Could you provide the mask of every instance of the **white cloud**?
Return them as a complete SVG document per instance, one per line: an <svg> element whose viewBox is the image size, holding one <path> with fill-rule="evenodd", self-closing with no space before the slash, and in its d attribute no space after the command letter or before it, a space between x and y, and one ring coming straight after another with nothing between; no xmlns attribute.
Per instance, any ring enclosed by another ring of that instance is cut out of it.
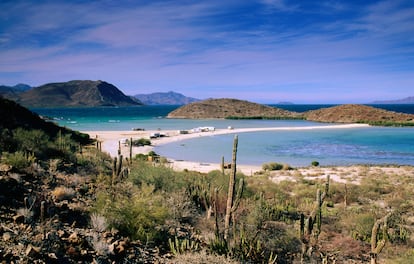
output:
<svg viewBox="0 0 414 264"><path fill-rule="evenodd" d="M111 6L109 2L89 2L81 5L67 2L46 3L33 5L19 4L1 13L20 11L19 21L7 16L2 18L11 21L4 32L15 32L0 36L0 63L0 72L19 72L19 75L2 76L6 84L21 82L37 85L52 81L64 81L72 79L102 79L112 82L130 94L144 92L174 90L183 92L194 97L218 97L221 90L228 90L224 95L238 94L246 99L266 99L266 94L283 94L283 100L292 101L296 98L311 99L317 90L324 94L318 98L338 97L355 100L368 94L361 94L361 89L375 90L378 94L405 93L414 83L412 76L413 64L401 57L413 55L412 34L414 25L412 8L402 8L392 2L386 2L362 8L350 20L347 16L340 19L316 20L314 24L297 27L293 24L284 24L292 12L299 16L314 15L301 10L297 4L289 5L284 1L264 0L260 2L267 7L265 15L259 7L257 12L275 20L270 25L266 19L243 21L234 20L234 8L239 2L208 1L191 4L179 2L152 2L145 5ZM350 12L350 7L334 1L326 1L321 4L334 12ZM277 12L283 19L271 17L272 12ZM255 18L256 12L242 17ZM319 16L323 16L327 10L321 10Z"/></svg>

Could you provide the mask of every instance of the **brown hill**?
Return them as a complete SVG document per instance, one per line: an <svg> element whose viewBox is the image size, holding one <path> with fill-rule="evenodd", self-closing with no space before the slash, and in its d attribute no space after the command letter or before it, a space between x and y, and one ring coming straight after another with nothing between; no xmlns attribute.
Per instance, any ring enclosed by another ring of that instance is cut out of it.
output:
<svg viewBox="0 0 414 264"><path fill-rule="evenodd" d="M332 107L309 111L304 113L305 118L310 121L325 122L348 123L366 123L376 125L414 125L414 114L399 113L385 110L369 106L361 105L349 104Z"/></svg>
<svg viewBox="0 0 414 264"><path fill-rule="evenodd" d="M209 99L202 101L189 104L181 107L168 114L168 118L187 118L192 119L215 118L256 119L266 118L273 119L294 119L301 118L301 114L273 107L236 99L226 99Z"/></svg>
<svg viewBox="0 0 414 264"><path fill-rule="evenodd" d="M142 104L138 100L134 100L122 93L118 88L113 85L103 81L76 80L72 81L59 83L50 83L29 90L21 94L18 103L19 103L27 107L85 107L108 106L130 106Z"/></svg>

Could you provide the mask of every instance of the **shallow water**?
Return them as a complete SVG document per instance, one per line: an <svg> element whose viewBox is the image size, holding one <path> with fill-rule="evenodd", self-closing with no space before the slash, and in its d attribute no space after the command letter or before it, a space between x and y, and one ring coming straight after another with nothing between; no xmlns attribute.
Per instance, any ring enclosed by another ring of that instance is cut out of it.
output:
<svg viewBox="0 0 414 264"><path fill-rule="evenodd" d="M379 164L391 164L414 165L414 128L372 127L359 128L335 129L326 130L318 129L311 130L259 132L239 134L238 163L243 164L260 165L266 162L274 162L287 163L293 166L306 166L316 159L322 165ZM148 130L175 130L189 129L201 126L211 126L221 129L230 127L237 128L274 127L325 126L326 124L305 121L261 120L201 120L167 119L163 117L178 106L145 106L143 107L107 108L98 108L40 109L32 109L39 114L53 118L58 124L77 130L85 131L112 130L118 131L136 128L142 128ZM201 137L156 147L155 151L161 155L181 160L209 162L219 163L223 155L228 162L231 158L234 135L220 135L222 136ZM403 106L403 109L411 111L412 107Z"/></svg>
<svg viewBox="0 0 414 264"><path fill-rule="evenodd" d="M397 164L414 165L414 130L410 128L384 128L368 127L366 128L358 128L323 130L319 129L295 131L281 131L246 133L239 134L238 155L238 162L242 164L260 165L267 162L274 162L287 163L293 166L305 166L310 165L312 161L316 160L322 165L380 164ZM233 135L224 135L220 136L205 137L167 144L156 148L156 152L162 155L177 159L219 163L224 155L226 162L231 160Z"/></svg>

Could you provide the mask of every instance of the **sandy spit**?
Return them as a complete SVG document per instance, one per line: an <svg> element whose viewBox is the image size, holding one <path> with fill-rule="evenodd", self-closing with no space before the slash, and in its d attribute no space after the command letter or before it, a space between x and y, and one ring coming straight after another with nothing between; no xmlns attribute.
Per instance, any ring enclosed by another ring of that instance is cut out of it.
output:
<svg viewBox="0 0 414 264"><path fill-rule="evenodd" d="M132 154L135 155L140 153L145 154L154 149L155 146L188 139L206 136L244 133L266 131L295 130L333 129L341 129L363 127L370 126L365 124L341 124L339 125L311 126L293 127L278 127L256 128L222 129L217 129L213 131L203 132L190 132L187 134L180 134L180 131L176 130L164 130L160 131L156 130L142 131L81 131L84 133L89 134L91 138L95 138L102 142L102 150L108 153L113 157L117 156L119 146L121 146L121 152L125 157L129 157L129 148L124 144L125 140L132 138L134 140L142 138L148 138L155 133L160 133L165 136L151 140L152 146L136 147L133 148ZM202 172L208 172L214 170L220 169L220 163L205 163L201 161L196 162L192 161L174 160L168 159L171 168L178 170L182 170L187 169ZM256 172L261 171L261 166L257 166L238 164L237 169L247 175L252 175Z"/></svg>

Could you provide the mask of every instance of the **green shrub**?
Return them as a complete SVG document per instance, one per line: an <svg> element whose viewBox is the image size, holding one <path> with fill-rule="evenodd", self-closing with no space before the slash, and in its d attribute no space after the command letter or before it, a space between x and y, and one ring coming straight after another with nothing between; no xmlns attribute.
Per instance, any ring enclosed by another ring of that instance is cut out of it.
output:
<svg viewBox="0 0 414 264"><path fill-rule="evenodd" d="M362 213L354 214L356 213L351 213L348 217L347 219L344 219L344 223L348 223L351 229L351 234L354 239L362 241L367 242L369 243L371 238L371 233L373 225L374 225L375 219L374 215L371 213Z"/></svg>
<svg viewBox="0 0 414 264"><path fill-rule="evenodd" d="M129 174L129 178L135 185L140 186L144 184L150 185L154 186L156 192L160 190L171 192L175 190L180 190L186 187L186 182L185 177L189 177L185 173L177 172L172 169L162 165L158 166L153 166L146 162L138 162L133 165L134 166Z"/></svg>
<svg viewBox="0 0 414 264"><path fill-rule="evenodd" d="M107 219L110 226L116 228L123 234L133 239L137 239L145 243L156 243L154 244L166 243L167 232L164 228L165 222L169 215L168 208L164 205L166 204L161 194L154 191L154 187L150 185L144 185L137 187L126 184L122 184L118 186L119 190L112 190L113 194L103 191L98 193L94 209L93 210Z"/></svg>
<svg viewBox="0 0 414 264"><path fill-rule="evenodd" d="M144 146L151 145L151 143L150 139L145 138L141 138L137 140L133 140L132 143L133 146Z"/></svg>
<svg viewBox="0 0 414 264"><path fill-rule="evenodd" d="M273 162L269 162L271 163L266 163L262 165L262 169L266 171L283 170L290 170L293 168L288 165L289 164L284 164Z"/></svg>
<svg viewBox="0 0 414 264"><path fill-rule="evenodd" d="M3 155L3 159L5 163L10 165L19 170L25 169L35 162L36 159L33 154L27 154L21 151L16 151L18 152L10 153L6 153Z"/></svg>
<svg viewBox="0 0 414 264"><path fill-rule="evenodd" d="M24 152L28 152L33 153L37 156L41 154L47 148L49 143L49 139L48 135L41 130L27 130L20 128L18 128L13 131L13 137L17 143L18 149Z"/></svg>
<svg viewBox="0 0 414 264"><path fill-rule="evenodd" d="M319 166L319 162L317 161L313 161L312 160L311 165L315 167Z"/></svg>

